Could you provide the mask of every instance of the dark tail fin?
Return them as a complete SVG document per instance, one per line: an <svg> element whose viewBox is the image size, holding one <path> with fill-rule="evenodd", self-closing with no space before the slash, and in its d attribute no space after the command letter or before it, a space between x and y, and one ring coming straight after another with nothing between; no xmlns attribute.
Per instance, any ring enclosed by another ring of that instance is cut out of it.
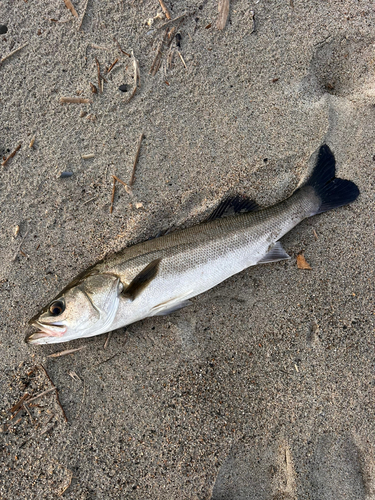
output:
<svg viewBox="0 0 375 500"><path fill-rule="evenodd" d="M333 154L327 145L322 145L318 153L316 164L310 178L306 181L305 186L312 186L315 190L316 194L320 197L321 201L320 208L314 213L318 214L353 202L357 198L360 193L356 184L351 181L340 179L335 177L335 159Z"/></svg>

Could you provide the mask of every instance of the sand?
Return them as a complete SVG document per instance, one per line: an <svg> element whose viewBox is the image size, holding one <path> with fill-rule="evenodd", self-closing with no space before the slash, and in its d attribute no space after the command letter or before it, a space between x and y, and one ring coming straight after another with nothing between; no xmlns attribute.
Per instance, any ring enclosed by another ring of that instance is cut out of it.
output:
<svg viewBox="0 0 375 500"><path fill-rule="evenodd" d="M0 38L0 58L29 43L0 65L0 153L6 157L21 143L15 155L0 170L0 351L0 497L6 499L125 499L367 499L375 499L374 420L374 258L375 62L374 9L371 1L232 1L225 30L216 29L217 1L165 1L173 19L187 12L177 31L181 36L180 47L164 45L160 68L154 77L149 72L165 28L159 28L167 19L156 19L151 27L144 22L162 12L158 1L72 1L79 16L77 20L61 1L3 0L0 5L0 23L9 29ZM145 320L113 333L105 350L106 335L50 346L29 346L24 343L28 320L76 275L106 254L170 228L197 223L228 193L244 193L265 207L289 196L311 169L311 155L325 141L336 155L338 176L356 181L362 193L354 204L306 220L281 240L292 260L250 268L196 299L193 305L169 316ZM140 132L144 133L132 195L118 184L111 213L112 174L129 183ZM33 396L53 387L57 386L61 407L53 390L30 403L28 410L9 412L26 391ZM113 39L139 62L140 86L129 102L134 84L133 60L119 50ZM102 93L91 93L90 82L98 87L96 57L105 78ZM91 103L60 104L60 97L88 98ZM312 270L297 269L296 257L302 251ZM73 354L52 358L51 353L84 346ZM72 177L60 178L61 172L73 172ZM118 58L109 75L104 71Z"/></svg>

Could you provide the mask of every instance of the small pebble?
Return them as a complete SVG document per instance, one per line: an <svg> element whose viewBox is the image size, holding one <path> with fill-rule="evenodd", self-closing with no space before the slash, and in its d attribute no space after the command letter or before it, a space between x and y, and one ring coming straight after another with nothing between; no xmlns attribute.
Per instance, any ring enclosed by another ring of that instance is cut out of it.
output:
<svg viewBox="0 0 375 500"><path fill-rule="evenodd" d="M20 229L19 225L16 225L13 232L15 238L17 238L17 237L19 233Z"/></svg>
<svg viewBox="0 0 375 500"><path fill-rule="evenodd" d="M119 86L119 90L123 92L127 92L128 90L128 85L124 84Z"/></svg>
<svg viewBox="0 0 375 500"><path fill-rule="evenodd" d="M65 171L60 174L60 178L67 178L72 176L73 174L73 172Z"/></svg>
<svg viewBox="0 0 375 500"><path fill-rule="evenodd" d="M9 31L8 30L7 26L3 25L0 25L0 34L3 35L1 34L5 34Z"/></svg>

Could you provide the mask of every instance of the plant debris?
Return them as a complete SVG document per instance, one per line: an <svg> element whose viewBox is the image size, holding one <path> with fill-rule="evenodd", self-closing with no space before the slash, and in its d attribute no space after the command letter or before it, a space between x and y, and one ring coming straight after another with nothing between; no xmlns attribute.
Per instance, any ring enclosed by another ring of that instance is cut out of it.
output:
<svg viewBox="0 0 375 500"><path fill-rule="evenodd" d="M311 270L312 269L310 265L307 262L303 254L304 253L301 253L297 255L297 265L298 269L309 270Z"/></svg>

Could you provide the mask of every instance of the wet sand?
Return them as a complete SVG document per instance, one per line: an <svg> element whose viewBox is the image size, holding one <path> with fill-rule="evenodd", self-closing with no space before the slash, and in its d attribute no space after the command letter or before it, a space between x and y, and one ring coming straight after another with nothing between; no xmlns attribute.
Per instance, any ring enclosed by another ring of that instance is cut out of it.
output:
<svg viewBox="0 0 375 500"><path fill-rule="evenodd" d="M167 1L173 19L188 13L177 25L181 40L164 41L158 73L149 73L166 28L160 28L167 19L156 19L151 27L144 22L162 12L157 0L89 2L79 31L86 1L72 0L79 17L75 19L62 1L3 1L0 6L0 23L9 30L0 36L0 59L28 43L0 65L0 151L3 158L22 146L0 170L0 349L0 498L133 499L242 499L375 499L374 422L374 177L375 111L374 12L372 2L232 2L225 30L216 29L217 2ZM227 193L242 193L266 207L289 196L310 170L312 153L325 141L337 159L337 175L355 181L362 193L356 203L306 220L281 240L292 260L250 268L194 300L193 305L169 316L145 320L113 333L105 349L106 335L50 346L29 346L24 343L28 320L76 275L105 255L169 229L200 222ZM131 195L118 183L111 212L112 174L129 183L140 132L144 134ZM134 87L134 59L121 52L113 39L139 62L140 86L129 101ZM90 82L98 87L96 57L104 77L103 92L92 93ZM19 409L13 407L28 392L31 397L57 387ZM298 270L295 257L302 251L312 270ZM91 103L59 103L62 97L89 99ZM49 357L52 353L85 346L67 356ZM61 172L73 172L72 177L60 178Z"/></svg>

